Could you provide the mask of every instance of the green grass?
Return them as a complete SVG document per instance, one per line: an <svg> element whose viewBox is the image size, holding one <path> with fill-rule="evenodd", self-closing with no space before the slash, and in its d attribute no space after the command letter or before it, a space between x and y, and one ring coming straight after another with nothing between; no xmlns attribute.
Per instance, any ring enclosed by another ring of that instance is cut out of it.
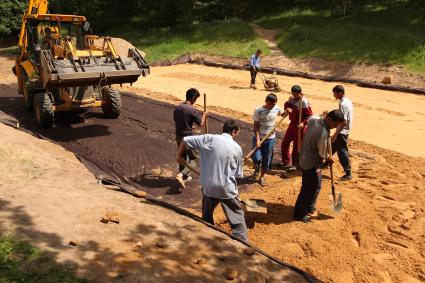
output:
<svg viewBox="0 0 425 283"><path fill-rule="evenodd" d="M256 22L266 28L280 29L281 33L278 38L278 45L289 57L302 58L311 58L311 57L344 61L373 63L378 64L402 64L409 70L413 72L425 73L425 12L423 8L410 4L406 4L406 1L398 1L393 6L385 7L374 7L370 6L360 14L343 18L332 16L330 12L292 9L276 15L260 18Z"/></svg>
<svg viewBox="0 0 425 283"><path fill-rule="evenodd" d="M39 250L33 247L26 242L20 241L8 236L0 236L0 283L19 282L38 282L42 283L57 282L71 283L78 282L89 282L85 280L79 279L68 270L60 266Z"/></svg>
<svg viewBox="0 0 425 283"><path fill-rule="evenodd" d="M18 52L18 47L16 46L12 46L14 47L0 48L0 56L11 57L15 56Z"/></svg>
<svg viewBox="0 0 425 283"><path fill-rule="evenodd" d="M108 32L115 36L124 38L132 43L138 48L147 53L146 59L150 62L167 59L171 60L186 53L192 53L199 52L212 55L220 55L236 57L247 58L258 49L264 50L266 55L270 53L264 41L257 37L254 30L248 23L238 20L230 20L207 23L195 24L191 31L177 31L168 29L158 30L148 33L143 33L136 29L115 29Z"/></svg>

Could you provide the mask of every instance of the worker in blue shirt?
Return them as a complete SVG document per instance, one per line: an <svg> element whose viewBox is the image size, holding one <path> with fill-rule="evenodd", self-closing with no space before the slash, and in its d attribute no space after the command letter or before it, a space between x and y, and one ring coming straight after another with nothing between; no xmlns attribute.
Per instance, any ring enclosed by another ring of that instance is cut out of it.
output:
<svg viewBox="0 0 425 283"><path fill-rule="evenodd" d="M255 82L257 74L260 70L260 57L262 53L262 52L259 48L254 55L252 55L250 62L250 67L251 81L250 88L256 89Z"/></svg>
<svg viewBox="0 0 425 283"><path fill-rule="evenodd" d="M244 214L238 194L237 178L243 178L242 149L234 140L238 135L240 130L239 124L234 120L230 119L225 122L223 126L223 133L214 135L210 134L184 137L179 149L177 156L177 161L181 164L185 150L195 150L199 152L200 156L200 178L203 196L202 201L202 219L210 224L214 224L213 214L217 204L221 205L231 227L234 236L242 240L247 241L247 229Z"/></svg>

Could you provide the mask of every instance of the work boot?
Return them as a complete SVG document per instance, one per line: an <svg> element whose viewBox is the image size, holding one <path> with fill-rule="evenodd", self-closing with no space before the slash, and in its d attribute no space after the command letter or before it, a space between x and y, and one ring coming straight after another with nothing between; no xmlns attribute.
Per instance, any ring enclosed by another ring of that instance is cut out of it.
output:
<svg viewBox="0 0 425 283"><path fill-rule="evenodd" d="M312 222L311 221L311 216L309 216L308 214L302 217L294 217L295 220L300 221L306 223Z"/></svg>
<svg viewBox="0 0 425 283"><path fill-rule="evenodd" d="M316 210L314 211L308 212L308 216L313 217L318 217L319 215L318 211Z"/></svg>
<svg viewBox="0 0 425 283"><path fill-rule="evenodd" d="M184 181L183 176L180 172L179 174L177 174L175 178L179 183L181 187L181 188L185 188L185 179Z"/></svg>
<svg viewBox="0 0 425 283"><path fill-rule="evenodd" d="M352 180L352 175L348 175L346 174L340 178L339 181L347 181Z"/></svg>
<svg viewBox="0 0 425 283"><path fill-rule="evenodd" d="M258 176L260 172L261 165L259 164L254 163L254 170L255 168L253 175L254 178L256 179Z"/></svg>
<svg viewBox="0 0 425 283"><path fill-rule="evenodd" d="M263 188L265 186L266 182L265 181L265 177L260 177L259 183Z"/></svg>

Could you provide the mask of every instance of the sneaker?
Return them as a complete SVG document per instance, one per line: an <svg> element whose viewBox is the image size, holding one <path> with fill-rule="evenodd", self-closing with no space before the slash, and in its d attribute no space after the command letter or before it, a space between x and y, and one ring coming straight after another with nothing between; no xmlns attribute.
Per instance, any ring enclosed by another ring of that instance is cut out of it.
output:
<svg viewBox="0 0 425 283"><path fill-rule="evenodd" d="M265 178L263 177L261 177L259 181L259 184L264 187L265 185Z"/></svg>
<svg viewBox="0 0 425 283"><path fill-rule="evenodd" d="M254 179L255 178L259 175L260 171L259 169L255 169L253 175Z"/></svg>
<svg viewBox="0 0 425 283"><path fill-rule="evenodd" d="M176 175L175 179L177 180L182 188L185 188L185 180L183 179L183 175L179 174L177 175Z"/></svg>
<svg viewBox="0 0 425 283"><path fill-rule="evenodd" d="M313 217L317 217L319 214L317 210L316 210L312 212L310 212L309 211L308 216Z"/></svg>
<svg viewBox="0 0 425 283"><path fill-rule="evenodd" d="M342 176L339 180L340 181L347 181L352 180L352 176L350 175L346 175Z"/></svg>
<svg viewBox="0 0 425 283"><path fill-rule="evenodd" d="M193 178L190 176L189 176L183 181L186 183L192 181Z"/></svg>
<svg viewBox="0 0 425 283"><path fill-rule="evenodd" d="M284 164L286 163L282 164L282 169L284 170L288 170L292 168L294 168L289 164Z"/></svg>
<svg viewBox="0 0 425 283"><path fill-rule="evenodd" d="M312 222L311 221L311 217L312 216L306 215L303 217L297 218L299 217L294 217L295 220L300 221L306 223Z"/></svg>

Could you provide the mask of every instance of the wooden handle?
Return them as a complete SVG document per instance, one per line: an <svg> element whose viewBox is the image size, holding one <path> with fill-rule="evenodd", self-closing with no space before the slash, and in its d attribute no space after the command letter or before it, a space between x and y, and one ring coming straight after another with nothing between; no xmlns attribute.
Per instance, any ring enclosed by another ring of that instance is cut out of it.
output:
<svg viewBox="0 0 425 283"><path fill-rule="evenodd" d="M276 129L284 120L288 115L288 113L285 113L282 117L274 126L265 136L261 139L260 144L261 145L273 134ZM252 154L259 148L255 147L245 156L245 159L249 159L252 155Z"/></svg>
<svg viewBox="0 0 425 283"><path fill-rule="evenodd" d="M180 159L179 162L181 165L187 168L193 172L198 175L200 175L200 172L195 168L186 163L183 159Z"/></svg>
<svg viewBox="0 0 425 283"><path fill-rule="evenodd" d="M204 114L207 110L207 103L206 94L205 92L203 96L204 98ZM207 119L206 117L204 126L205 130L205 134L208 134L208 118Z"/></svg>
<svg viewBox="0 0 425 283"><path fill-rule="evenodd" d="M301 136L302 138L301 132L303 130L298 128L298 153L300 154L302 145ZM300 99L298 111L299 111L299 124L301 124L302 120L302 96Z"/></svg>
<svg viewBox="0 0 425 283"><path fill-rule="evenodd" d="M330 166L331 187L334 204L336 202L336 198L335 187L334 180L333 167L333 163L331 163ZM330 135L329 134L328 141L328 151L329 157L327 158L331 158L332 156L332 143Z"/></svg>

